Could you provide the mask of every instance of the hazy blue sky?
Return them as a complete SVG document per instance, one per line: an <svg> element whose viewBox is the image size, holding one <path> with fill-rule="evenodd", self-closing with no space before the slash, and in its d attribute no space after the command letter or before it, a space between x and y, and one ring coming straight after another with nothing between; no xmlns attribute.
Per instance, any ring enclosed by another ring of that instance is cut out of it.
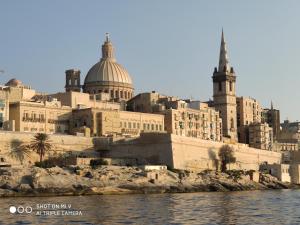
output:
<svg viewBox="0 0 300 225"><path fill-rule="evenodd" d="M212 72L218 61L221 31L223 26L228 47L229 59L237 74L237 96L252 96L268 108L272 99L275 107L281 109L281 120L288 118L292 120L300 119L299 89L300 77L300 1L237 1L199 1L161 1L132 1L107 1L70 1L55 0L47 1L28 1L0 0L0 68L6 71L0 78L1 84L14 77L40 91L51 92L62 91L64 87L66 69L77 68L82 71L82 82L90 67L98 61L105 32L109 32L116 51L117 61L126 68L133 78L136 93L155 90L165 94L178 96L183 98L190 97L204 101L212 97Z"/></svg>

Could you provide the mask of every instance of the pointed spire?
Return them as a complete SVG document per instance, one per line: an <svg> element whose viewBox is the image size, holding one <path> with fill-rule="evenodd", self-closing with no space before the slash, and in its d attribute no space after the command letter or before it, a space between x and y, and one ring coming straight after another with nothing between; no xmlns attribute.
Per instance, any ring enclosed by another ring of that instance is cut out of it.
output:
<svg viewBox="0 0 300 225"><path fill-rule="evenodd" d="M114 56L114 48L111 41L110 40L109 33L106 33L105 36L105 40L103 45L102 46L102 56L101 60L106 60L113 61L115 62L116 60Z"/></svg>
<svg viewBox="0 0 300 225"><path fill-rule="evenodd" d="M224 35L223 28L222 29L221 44L220 49L219 66L218 70L219 72L223 72L227 71L226 72L230 71L230 67L227 54L227 48Z"/></svg>

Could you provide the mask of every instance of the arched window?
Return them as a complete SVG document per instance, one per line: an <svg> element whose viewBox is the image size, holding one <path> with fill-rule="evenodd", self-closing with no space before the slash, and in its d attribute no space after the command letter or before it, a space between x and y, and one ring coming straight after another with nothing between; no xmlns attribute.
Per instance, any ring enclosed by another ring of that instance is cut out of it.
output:
<svg viewBox="0 0 300 225"><path fill-rule="evenodd" d="M127 98L127 91L124 91L124 96L126 100Z"/></svg>
<svg viewBox="0 0 300 225"><path fill-rule="evenodd" d="M233 86L232 81L229 82L229 88L231 92L233 88Z"/></svg>
<svg viewBox="0 0 300 225"><path fill-rule="evenodd" d="M78 85L77 80L76 78L74 81L75 86L77 86Z"/></svg>
<svg viewBox="0 0 300 225"><path fill-rule="evenodd" d="M222 91L222 82L220 82L219 81L218 86L219 91Z"/></svg>

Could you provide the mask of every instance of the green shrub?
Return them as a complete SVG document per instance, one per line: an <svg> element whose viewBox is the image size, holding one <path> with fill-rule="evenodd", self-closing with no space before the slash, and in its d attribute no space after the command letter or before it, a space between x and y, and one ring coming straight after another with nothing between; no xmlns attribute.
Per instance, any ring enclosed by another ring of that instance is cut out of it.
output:
<svg viewBox="0 0 300 225"><path fill-rule="evenodd" d="M233 179L235 181L239 180L240 178L241 180L241 176L244 175L245 175L245 171L241 170L227 170L226 172L229 176L229 178Z"/></svg>
<svg viewBox="0 0 300 225"><path fill-rule="evenodd" d="M90 166L93 168L95 168L102 165L108 165L108 162L105 160L101 158L99 159L94 159L90 161Z"/></svg>
<svg viewBox="0 0 300 225"><path fill-rule="evenodd" d="M40 162L35 162L35 166L43 168L49 168L54 167L56 166L61 167L65 166L66 162L66 159L63 157L51 157L47 159Z"/></svg>

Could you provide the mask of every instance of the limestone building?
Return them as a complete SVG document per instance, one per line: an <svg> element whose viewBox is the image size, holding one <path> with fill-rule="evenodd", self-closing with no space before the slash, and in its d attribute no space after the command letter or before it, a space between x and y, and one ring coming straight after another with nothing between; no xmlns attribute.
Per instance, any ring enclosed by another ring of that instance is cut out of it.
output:
<svg viewBox="0 0 300 225"><path fill-rule="evenodd" d="M102 57L88 72L85 78L83 88L83 92L92 94L104 92L105 93L109 93L111 98L115 101L127 100L133 97L134 90L132 81L131 77L124 67L117 63L114 54L114 48L112 43L109 38L107 33L106 39L102 47Z"/></svg>
<svg viewBox="0 0 300 225"><path fill-rule="evenodd" d="M213 79L213 105L220 113L220 117L222 118L223 134L224 136L229 138L233 141L237 141L237 115L236 106L237 108L236 99L236 76L233 67L230 67L227 54L227 49L223 31L222 32L221 45L220 49L219 66L215 67L212 79Z"/></svg>
<svg viewBox="0 0 300 225"><path fill-rule="evenodd" d="M249 144L249 125L253 123L260 123L261 121L261 114L262 110L261 106L258 101L252 98L248 97L238 97L236 98L237 106L237 119L238 135L238 139L240 143L244 143Z"/></svg>
<svg viewBox="0 0 300 225"><path fill-rule="evenodd" d="M27 101L31 100L35 95L37 95L36 91L29 86L28 85L24 85L20 80L14 79L10 79L5 85L0 87L0 94L1 98L6 99L10 102L15 102L24 100Z"/></svg>
<svg viewBox="0 0 300 225"><path fill-rule="evenodd" d="M267 123L253 123L249 125L249 146L252 147L265 150L272 150L273 146L273 130L269 126Z"/></svg>
<svg viewBox="0 0 300 225"><path fill-rule="evenodd" d="M24 101L14 102L10 104L9 116L10 120L15 122L15 131L26 132L31 132L35 133L39 132L44 133L69 133L69 124L71 116L72 108L65 106L61 106L61 102L54 100L50 101L52 102L47 101L37 102Z"/></svg>
<svg viewBox="0 0 300 225"><path fill-rule="evenodd" d="M300 133L300 123L299 121L291 122L288 120L284 120L284 122L279 125L281 126L283 131L287 131L295 133Z"/></svg>
<svg viewBox="0 0 300 225"><path fill-rule="evenodd" d="M271 108L269 109L263 109L262 112L262 122L265 122L269 124L269 126L273 128L273 134L274 140L276 140L279 134L280 130L280 112L278 109L274 109L273 104L271 101Z"/></svg>
<svg viewBox="0 0 300 225"><path fill-rule="evenodd" d="M6 131L8 120L9 122L9 106L8 91L6 87L4 86L0 86L0 129L5 129Z"/></svg>
<svg viewBox="0 0 300 225"><path fill-rule="evenodd" d="M175 109L171 108L163 111L165 118L165 123L166 131L169 133L175 134L180 136L200 138L201 139L216 141L222 141L222 121L219 116L219 113L214 110L204 103L197 109L188 108L186 102L182 101L177 101L178 105Z"/></svg>
<svg viewBox="0 0 300 225"><path fill-rule="evenodd" d="M47 95L48 99L56 99L61 102L62 105L67 106L68 106L74 109L77 108L95 108L102 109L115 110L119 110L124 107L121 103L117 102L112 102L108 93L102 93L92 94L79 92L70 91L66 92L61 92L54 94Z"/></svg>
<svg viewBox="0 0 300 225"><path fill-rule="evenodd" d="M142 93L137 95L127 102L128 110L142 112L163 114L165 122L165 130L169 133L181 136L192 137L209 140L218 141L222 141L222 121L217 111L213 108L208 106L208 104L199 101L181 100L175 97L162 95L156 92L152 92L150 93Z"/></svg>
<svg viewBox="0 0 300 225"><path fill-rule="evenodd" d="M87 108L85 109L74 109L73 112L71 127L72 131L82 127L88 127L91 132L91 136L108 136L112 135L127 136L139 136L143 132L158 132L156 133L164 132L164 115L144 113L123 111L115 110L107 110L92 108Z"/></svg>

